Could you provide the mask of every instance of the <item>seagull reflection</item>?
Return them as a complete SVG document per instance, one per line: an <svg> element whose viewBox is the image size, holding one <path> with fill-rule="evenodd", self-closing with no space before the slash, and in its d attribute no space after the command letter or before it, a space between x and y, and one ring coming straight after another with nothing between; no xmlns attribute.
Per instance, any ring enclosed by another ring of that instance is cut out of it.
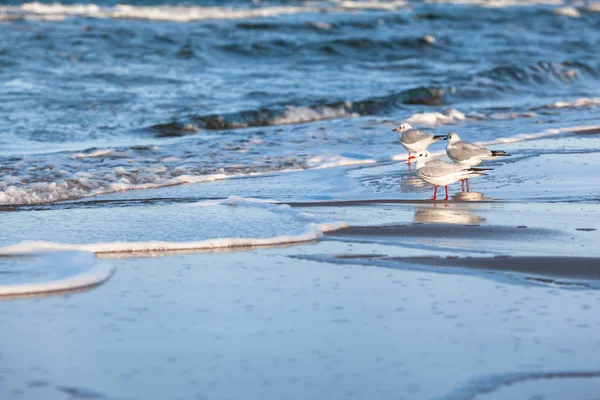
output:
<svg viewBox="0 0 600 400"><path fill-rule="evenodd" d="M485 223L486 219L463 209L451 208L446 207L440 208L434 205L430 207L417 207L414 216L414 223L421 223L452 224L473 225Z"/></svg>
<svg viewBox="0 0 600 400"><path fill-rule="evenodd" d="M485 200L483 193L479 192L456 192L452 197L453 200L458 201L480 201Z"/></svg>
<svg viewBox="0 0 600 400"><path fill-rule="evenodd" d="M408 174L400 177L400 187L402 191L407 192L414 192L415 190L419 191L422 189L428 189L427 184L417 176L413 174Z"/></svg>

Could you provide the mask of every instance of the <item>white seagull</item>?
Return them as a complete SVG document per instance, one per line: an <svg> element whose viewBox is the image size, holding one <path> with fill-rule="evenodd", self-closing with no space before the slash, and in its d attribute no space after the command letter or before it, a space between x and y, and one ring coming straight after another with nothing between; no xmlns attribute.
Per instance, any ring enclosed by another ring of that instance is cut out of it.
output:
<svg viewBox="0 0 600 400"><path fill-rule="evenodd" d="M408 162L415 157L411 156L411 152L416 152L426 150L430 144L434 143L446 138L446 135L437 136L415 129L407 122L392 130L396 132L400 132L400 142L403 147L408 150Z"/></svg>
<svg viewBox="0 0 600 400"><path fill-rule="evenodd" d="M416 157L417 161L416 167L418 176L426 182L434 185L434 194L432 200L437 200L437 190L438 186L445 186L445 196L444 200L448 200L448 185L452 184L460 180L472 178L486 175L483 171L492 170L488 168L474 168L467 166L449 163L433 159L428 151L424 150L418 152Z"/></svg>
<svg viewBox="0 0 600 400"><path fill-rule="evenodd" d="M511 156L502 150L495 151L489 150L485 148L468 142L462 141L456 132L450 132L447 136L447 140L446 153L451 160L458 164L472 167L478 165L485 160L505 156ZM468 192L468 178L461 181L464 190L465 183Z"/></svg>
<svg viewBox="0 0 600 400"><path fill-rule="evenodd" d="M449 158L456 163L461 165L474 166L478 165L485 160L505 156L511 156L503 151L493 151L468 142L462 141L456 132L450 132L447 136L447 142L446 151Z"/></svg>

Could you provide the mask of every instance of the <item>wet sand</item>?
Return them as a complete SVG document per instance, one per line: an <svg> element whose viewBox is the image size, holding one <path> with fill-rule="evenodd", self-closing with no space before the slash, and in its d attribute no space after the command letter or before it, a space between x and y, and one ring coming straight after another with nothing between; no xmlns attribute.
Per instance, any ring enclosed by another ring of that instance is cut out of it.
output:
<svg viewBox="0 0 600 400"><path fill-rule="evenodd" d="M0 316L10 323L3 328L0 379L1 398L62 399L85 397L113 399L161 398L166 399L186 398L339 399L343 398L414 399L464 399L493 394L513 382L517 395L532 390L518 388L532 380L538 383L536 394L552 394L568 376L585 381L568 394L582 399L596 394L600 364L596 356L600 348L600 331L595 304L600 300L599 290L499 281L476 274L451 274L335 263L296 259L301 254L363 253L378 246L323 242L295 247L228 253L171 255L167 257L121 259L117 273L108 283L82 294L0 302Z"/></svg>
<svg viewBox="0 0 600 400"><path fill-rule="evenodd" d="M92 247L98 243L161 241L181 242L185 252L147 247L144 252L97 254L98 262L114 265L117 271L103 284L67 293L50 293L45 297L0 301L0 315L4 328L0 335L0 398L55 399L89 398L110 399L160 398L165 399L347 399L413 399L592 398L600 391L600 322L596 308L600 301L600 206L594 173L600 164L595 153L583 153L594 146L593 135L575 135L569 152L517 158L498 167L499 174L472 182L470 194L451 188L453 201L429 202L430 187L415 180L404 163L304 172L123 193L51 205L13 208L2 215L1 246L27 240L49 240ZM300 233L310 222L319 221L346 221L351 225L298 244L188 249L189 242L241 237L264 239ZM290 207L200 206L199 202L231 195L271 199ZM577 185L566 189L565 179L574 179ZM24 269L21 273L36 277L37 271Z"/></svg>
<svg viewBox="0 0 600 400"><path fill-rule="evenodd" d="M377 258L386 261L397 262L400 269L404 265L423 265L447 268L468 268L491 271L504 272L509 271L524 274L535 274L541 277L561 277L592 280L600 280L600 258L592 257L540 257L531 256L527 257L511 256L481 257L440 257L434 256L412 257L387 257L383 255L364 255L360 256L348 255L338 255L337 258L358 260L364 258L371 260Z"/></svg>

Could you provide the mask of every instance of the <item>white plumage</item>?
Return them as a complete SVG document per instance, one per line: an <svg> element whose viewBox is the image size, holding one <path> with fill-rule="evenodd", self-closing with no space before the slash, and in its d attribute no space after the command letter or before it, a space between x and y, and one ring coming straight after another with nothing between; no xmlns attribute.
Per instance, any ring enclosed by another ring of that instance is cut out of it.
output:
<svg viewBox="0 0 600 400"><path fill-rule="evenodd" d="M418 152L416 157L417 161L417 175L426 182L434 185L434 193L433 200L437 199L437 186L445 186L446 196L444 200L448 200L448 191L447 186L461 180L477 177L486 175L482 172L490 169L473 168L463 165L453 164L433 159L427 150Z"/></svg>
<svg viewBox="0 0 600 400"><path fill-rule="evenodd" d="M468 142L462 141L458 135L454 132L452 132L447 135L448 144L447 142L446 150L448 157L453 161L461 165L474 166L479 165L482 161L502 156L510 156L503 151L492 151L480 146Z"/></svg>
<svg viewBox="0 0 600 400"><path fill-rule="evenodd" d="M399 139L401 144L409 153L409 161L411 156L410 153L425 150L427 149L429 145L445 138L445 136L436 136L432 134L428 134L422 131L415 129L408 123L405 123L392 130L400 133Z"/></svg>

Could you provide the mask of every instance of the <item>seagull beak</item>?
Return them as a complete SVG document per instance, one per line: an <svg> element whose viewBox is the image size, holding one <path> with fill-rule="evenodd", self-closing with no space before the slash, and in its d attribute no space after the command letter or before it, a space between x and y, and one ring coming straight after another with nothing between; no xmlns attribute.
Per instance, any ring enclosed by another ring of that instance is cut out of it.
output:
<svg viewBox="0 0 600 400"><path fill-rule="evenodd" d="M446 136L441 139L443 140L448 140L448 137Z"/></svg>
<svg viewBox="0 0 600 400"><path fill-rule="evenodd" d="M408 159L409 160L418 158L415 156L410 156Z"/></svg>
<svg viewBox="0 0 600 400"><path fill-rule="evenodd" d="M394 128L393 131L395 132L399 131L399 128Z"/></svg>

